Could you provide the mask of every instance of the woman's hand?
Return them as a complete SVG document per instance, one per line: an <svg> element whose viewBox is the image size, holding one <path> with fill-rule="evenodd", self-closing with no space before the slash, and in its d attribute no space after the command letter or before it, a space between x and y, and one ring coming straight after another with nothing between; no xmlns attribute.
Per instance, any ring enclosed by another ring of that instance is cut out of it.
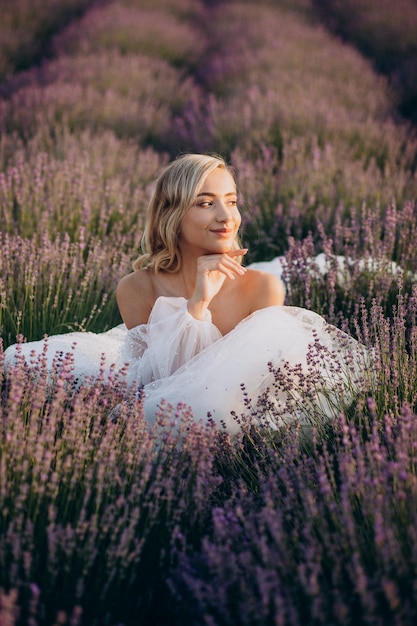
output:
<svg viewBox="0 0 417 626"><path fill-rule="evenodd" d="M192 316L198 319L203 319L206 311L211 301L220 290L223 285L226 278L233 280L238 276L244 275L246 270L234 257L242 256L247 253L247 249L238 249L222 254L215 254L198 257L197 266L196 284L194 292L188 301L188 310Z"/></svg>

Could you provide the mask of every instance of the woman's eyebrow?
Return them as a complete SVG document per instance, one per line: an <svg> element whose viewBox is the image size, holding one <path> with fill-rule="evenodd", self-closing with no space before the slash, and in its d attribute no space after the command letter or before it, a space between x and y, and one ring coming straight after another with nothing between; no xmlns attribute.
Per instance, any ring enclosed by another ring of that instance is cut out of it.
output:
<svg viewBox="0 0 417 626"><path fill-rule="evenodd" d="M216 197L217 194L210 192L205 192L203 191L197 195L197 197L204 196ZM227 196L236 196L237 194L237 192L229 192L223 195Z"/></svg>

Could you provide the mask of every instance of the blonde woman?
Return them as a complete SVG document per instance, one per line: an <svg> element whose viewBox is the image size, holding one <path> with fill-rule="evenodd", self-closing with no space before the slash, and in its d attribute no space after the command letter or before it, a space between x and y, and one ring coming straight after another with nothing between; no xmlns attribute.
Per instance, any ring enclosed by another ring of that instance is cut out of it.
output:
<svg viewBox="0 0 417 626"><path fill-rule="evenodd" d="M152 421L163 399L175 407L180 403L190 406L197 420L209 417L232 433L239 432L239 416L250 414L274 427L293 419L308 420L312 409L328 415L337 411L351 400L351 382L360 370L361 349L354 340L328 324L317 314L298 308L284 306L284 285L277 276L241 265L247 250L241 247L238 235L241 219L238 207L236 182L232 171L221 157L189 153L172 162L159 174L149 206L142 244L142 254L134 264L134 271L121 279L117 289L117 299L121 315L128 330L124 356L130 364L130 382L143 389L146 416ZM308 363L319 337L322 362L312 370ZM299 388L315 377L317 384L302 397ZM329 357L334 349L337 356Z"/></svg>

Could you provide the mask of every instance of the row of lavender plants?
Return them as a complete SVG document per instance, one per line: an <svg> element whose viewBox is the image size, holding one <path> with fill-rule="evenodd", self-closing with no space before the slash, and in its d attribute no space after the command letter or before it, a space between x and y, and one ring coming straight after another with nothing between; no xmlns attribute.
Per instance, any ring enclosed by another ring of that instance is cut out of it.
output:
<svg viewBox="0 0 417 626"><path fill-rule="evenodd" d="M81 14L86 7L92 4L91 0L65 0L58 2L54 0L15 0L11 2L4 0L1 5L0 40L0 80L2 81L15 71L31 65L33 61L37 60L47 53L49 37L72 17Z"/></svg>
<svg viewBox="0 0 417 626"><path fill-rule="evenodd" d="M417 90L415 77L417 69L417 7L413 0L399 0L394 8L388 0L350 0L343 2L336 0L314 0L314 5L329 28L357 46L364 54L373 60L377 69L387 75L395 88L400 111L415 122L417 121Z"/></svg>
<svg viewBox="0 0 417 626"><path fill-rule="evenodd" d="M147 428L139 399L125 406L115 421L109 412L129 392L116 374L110 386L102 379L74 385L70 354L58 357L50 373L43 358L18 362L11 376L1 374L0 507L0 620L11 626L66 624L322 625L327 624L412 624L416 618L415 490L417 361L417 305L415 236L416 232L416 137L411 127L394 120L395 102L386 84L354 50L331 37L318 22L310 0L266 1L123 0L97 3L51 39L51 58L4 81L0 103L0 216L1 222L0 323L3 348L20 338L29 340L69 330L104 330L119 322L113 288L137 254L149 188L159 167L176 154L190 150L222 152L237 169L246 242L252 262L282 256L288 304L310 307L373 347L376 365L365 391L330 424L320 425L308 440L294 427L274 433L250 425L252 399L247 398L247 415L240 416L244 435L235 442L183 408L162 407L154 429Z"/></svg>

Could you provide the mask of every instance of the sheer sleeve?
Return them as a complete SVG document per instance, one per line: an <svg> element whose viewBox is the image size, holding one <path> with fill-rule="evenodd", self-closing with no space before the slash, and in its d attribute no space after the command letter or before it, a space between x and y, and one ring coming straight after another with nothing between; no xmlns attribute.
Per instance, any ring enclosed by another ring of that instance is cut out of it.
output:
<svg viewBox="0 0 417 626"><path fill-rule="evenodd" d="M221 333L212 322L210 311L206 312L205 320L197 320L188 312L186 299L179 297L161 297L156 301L147 325L140 325L129 330L127 335L123 353L125 359L129 364L129 383L141 386L169 376L190 360L197 354L222 337Z"/></svg>

